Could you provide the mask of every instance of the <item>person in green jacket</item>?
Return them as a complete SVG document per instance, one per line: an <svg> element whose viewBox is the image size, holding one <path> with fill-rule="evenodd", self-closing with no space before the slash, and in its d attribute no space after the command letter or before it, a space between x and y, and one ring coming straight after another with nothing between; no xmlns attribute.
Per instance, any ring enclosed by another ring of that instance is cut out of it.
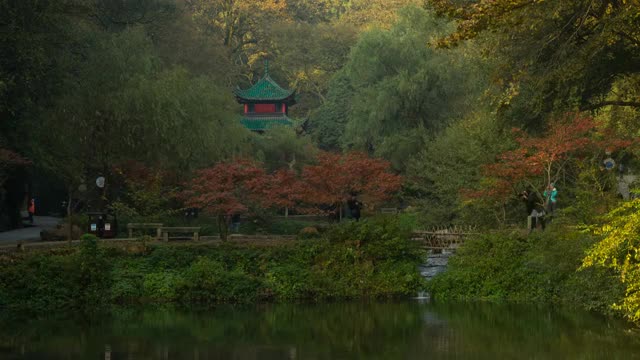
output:
<svg viewBox="0 0 640 360"><path fill-rule="evenodd" d="M557 197L558 191L554 183L550 183L546 190L544 191L543 195L545 198L545 204L547 209L547 213L551 215L552 218L555 214L555 210L557 207Z"/></svg>

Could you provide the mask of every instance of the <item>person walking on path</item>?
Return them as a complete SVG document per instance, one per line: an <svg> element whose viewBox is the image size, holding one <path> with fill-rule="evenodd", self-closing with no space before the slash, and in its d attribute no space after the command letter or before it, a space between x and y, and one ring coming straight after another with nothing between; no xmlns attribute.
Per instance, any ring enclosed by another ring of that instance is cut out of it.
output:
<svg viewBox="0 0 640 360"><path fill-rule="evenodd" d="M28 212L28 217L31 224L35 223L34 222L35 208L35 199L31 198L30 198L27 210Z"/></svg>
<svg viewBox="0 0 640 360"><path fill-rule="evenodd" d="M553 218L555 214L555 211L557 207L557 199L558 191L554 183L550 183L547 188L542 195L545 197L545 202L547 213L551 214L551 218Z"/></svg>
<svg viewBox="0 0 640 360"><path fill-rule="evenodd" d="M357 199L355 195L352 195L350 200L348 200L347 204L349 208L352 218L354 218L356 222L358 222L360 218L361 214L362 203L360 203Z"/></svg>

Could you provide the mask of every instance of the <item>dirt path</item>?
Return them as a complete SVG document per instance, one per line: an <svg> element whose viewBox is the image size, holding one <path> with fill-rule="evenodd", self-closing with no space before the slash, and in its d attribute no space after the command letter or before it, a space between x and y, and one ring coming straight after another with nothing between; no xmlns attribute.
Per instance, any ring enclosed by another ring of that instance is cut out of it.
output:
<svg viewBox="0 0 640 360"><path fill-rule="evenodd" d="M34 216L34 226L4 232L0 232L0 245L7 245L16 244L19 242L34 242L40 240L40 231L47 229L53 229L61 220L60 218L41 216Z"/></svg>

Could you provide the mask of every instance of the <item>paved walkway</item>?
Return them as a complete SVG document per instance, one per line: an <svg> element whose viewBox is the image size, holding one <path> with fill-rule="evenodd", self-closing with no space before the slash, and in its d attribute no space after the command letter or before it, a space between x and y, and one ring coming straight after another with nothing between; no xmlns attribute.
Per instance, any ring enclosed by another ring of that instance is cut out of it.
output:
<svg viewBox="0 0 640 360"><path fill-rule="evenodd" d="M34 216L34 226L4 232L0 232L0 245L6 245L15 244L19 241L28 242L40 241L40 231L47 229L53 229L61 220L60 218L41 216Z"/></svg>

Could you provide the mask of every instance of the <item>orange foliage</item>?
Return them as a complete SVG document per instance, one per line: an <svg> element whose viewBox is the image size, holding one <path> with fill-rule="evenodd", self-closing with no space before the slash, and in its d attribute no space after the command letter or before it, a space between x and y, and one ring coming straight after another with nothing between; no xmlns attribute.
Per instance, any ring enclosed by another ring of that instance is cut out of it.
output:
<svg viewBox="0 0 640 360"><path fill-rule="evenodd" d="M304 203L314 206L316 211L325 206L339 206L354 193L360 195L365 203L372 206L388 199L401 188L402 177L389 172L390 163L384 160L371 158L363 153L353 152L342 155L323 152L319 154L317 165L304 167L301 179L302 185L299 190L299 197Z"/></svg>
<svg viewBox="0 0 640 360"><path fill-rule="evenodd" d="M207 213L218 216L225 216L247 212L251 203L260 202L267 179L265 171L255 163L247 160L237 160L229 163L219 163L212 167L204 169L198 171L195 178L190 181L181 196L185 200L186 206L198 208Z"/></svg>
<svg viewBox="0 0 640 360"><path fill-rule="evenodd" d="M519 146L517 149L507 151L499 155L495 163L484 166L485 186L479 190L465 190L461 194L468 198L484 198L505 199L514 193L515 188L518 184L538 178L548 184L556 181L571 159L580 159L589 154L593 155L602 150L612 151L631 145L632 141L616 138L609 134L605 137L598 134L596 125L592 118L577 115L565 121L557 122L551 125L545 136L539 137L532 137L520 129L514 129L515 139Z"/></svg>
<svg viewBox="0 0 640 360"><path fill-rule="evenodd" d="M300 185L297 176L292 170L286 169L282 169L269 176L268 176L262 189L262 193L261 204L263 208L275 208L279 209L295 207Z"/></svg>
<svg viewBox="0 0 640 360"><path fill-rule="evenodd" d="M349 153L344 155L327 153L320 153L316 165L305 166L300 176L291 170L280 170L269 176L258 163L245 160L217 164L213 167L198 171L196 177L188 183L181 195L187 206L199 208L212 215L225 216L249 212L253 208L267 209L272 208L278 209L299 207L302 211L315 212L330 212L330 208L336 209L354 193L359 195L366 204L375 205L387 199L400 189L402 177L389 172L390 164L384 160L371 158L362 153Z"/></svg>

